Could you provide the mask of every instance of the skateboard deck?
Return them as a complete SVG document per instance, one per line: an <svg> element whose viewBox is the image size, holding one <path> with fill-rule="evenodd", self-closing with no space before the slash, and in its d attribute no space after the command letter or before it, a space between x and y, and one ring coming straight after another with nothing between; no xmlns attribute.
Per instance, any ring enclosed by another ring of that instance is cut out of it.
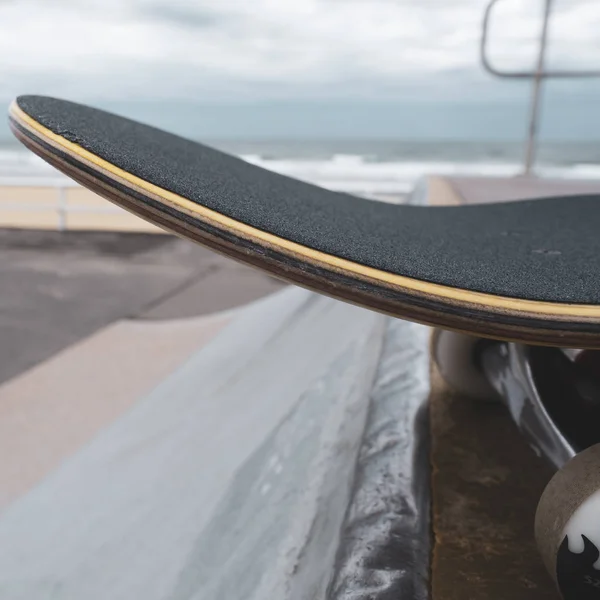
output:
<svg viewBox="0 0 600 600"><path fill-rule="evenodd" d="M271 172L193 141L93 108L48 97L22 95L10 107L10 125L17 138L38 155L75 180L126 209L166 229L294 283L334 297L409 320L486 337L560 346L600 347L600 196L587 195L482 205L442 206L391 205L327 190Z"/></svg>

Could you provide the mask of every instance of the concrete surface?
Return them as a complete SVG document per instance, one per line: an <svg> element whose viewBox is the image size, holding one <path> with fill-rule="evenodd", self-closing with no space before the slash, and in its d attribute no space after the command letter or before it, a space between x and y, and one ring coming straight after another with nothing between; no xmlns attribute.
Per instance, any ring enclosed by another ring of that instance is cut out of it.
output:
<svg viewBox="0 0 600 600"><path fill-rule="evenodd" d="M600 194L600 181L546 179L530 176L518 176L513 178L487 177L454 177L444 178L459 197L459 201L450 202L454 204L488 203L561 196L590 195ZM431 203L441 203L435 201Z"/></svg>
<svg viewBox="0 0 600 600"><path fill-rule="evenodd" d="M432 569L432 600L558 600L558 595L537 551L533 533L535 510L543 489L553 474L551 467L535 454L520 434L501 403L474 401L448 390L435 368L432 379L433 391L430 401L432 436L432 486L434 549Z"/></svg>
<svg viewBox="0 0 600 600"><path fill-rule="evenodd" d="M257 271L249 269L190 242L166 235L98 232L61 232L0 229L0 384L39 363L69 345L118 319L143 315L147 318L173 318L206 314L216 310L230 308L258 298L280 288L283 284Z"/></svg>
<svg viewBox="0 0 600 600"><path fill-rule="evenodd" d="M135 405L0 514L0 596L4 600L46 599L65 600L94 600L140 598L147 600L244 600L324 598L336 561L340 533L354 485L354 472L369 411L372 388L378 377L379 359L384 346L386 317L298 289L288 289L243 309L229 326Z"/></svg>
<svg viewBox="0 0 600 600"><path fill-rule="evenodd" d="M430 389L429 330L424 326L389 318L376 378L371 392L369 414L356 467L353 492L340 538L336 570L326 600L430 600L430 557L432 546L430 512L430 481L428 399Z"/></svg>
<svg viewBox="0 0 600 600"><path fill-rule="evenodd" d="M171 321L119 321L70 346L39 365L0 385L0 456L11 459L0 461L0 512L12 501L36 484L67 457L74 453L105 427L117 419L215 336L233 317L221 314Z"/></svg>

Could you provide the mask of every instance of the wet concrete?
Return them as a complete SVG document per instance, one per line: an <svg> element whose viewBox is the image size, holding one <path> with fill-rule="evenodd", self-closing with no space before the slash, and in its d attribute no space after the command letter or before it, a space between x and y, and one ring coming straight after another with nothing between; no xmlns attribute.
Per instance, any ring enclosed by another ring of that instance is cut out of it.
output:
<svg viewBox="0 0 600 600"><path fill-rule="evenodd" d="M263 296L281 287L281 283L261 273L240 265L192 243L167 235L100 232L65 232L21 230L0 230L0 382L5 381L48 358L58 351L118 319L130 317L173 318L198 315L231 308Z"/></svg>

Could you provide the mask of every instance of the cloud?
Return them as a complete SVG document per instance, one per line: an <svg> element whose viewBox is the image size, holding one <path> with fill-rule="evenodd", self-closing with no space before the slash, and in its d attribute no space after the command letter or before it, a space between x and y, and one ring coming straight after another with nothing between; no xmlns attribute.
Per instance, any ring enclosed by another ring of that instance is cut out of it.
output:
<svg viewBox="0 0 600 600"><path fill-rule="evenodd" d="M79 98L190 97L214 100L229 98L333 97L356 98L367 96L392 98L443 90L450 95L469 95L464 83L483 87L485 80L478 63L478 48L484 0L220 0L23 0L0 3L0 93L4 96L25 91L74 95ZM600 6L596 0L556 0L556 14L553 20L551 62L563 66L600 67ZM495 11L491 48L494 63L501 68L530 66L533 61L542 1L502 0Z"/></svg>
<svg viewBox="0 0 600 600"><path fill-rule="evenodd" d="M179 28L204 29L219 24L219 17L216 13L209 10L204 11L191 7L151 3L140 6L140 11L143 16L151 19L155 19L166 24L171 23Z"/></svg>

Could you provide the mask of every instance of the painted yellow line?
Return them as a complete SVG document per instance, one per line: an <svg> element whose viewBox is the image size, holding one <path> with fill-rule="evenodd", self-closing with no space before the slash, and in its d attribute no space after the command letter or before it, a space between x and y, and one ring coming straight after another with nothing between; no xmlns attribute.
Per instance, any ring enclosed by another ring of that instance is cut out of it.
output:
<svg viewBox="0 0 600 600"><path fill-rule="evenodd" d="M164 203L198 219L231 231L243 238L264 243L278 249L284 253L304 257L327 268L376 282L387 287L395 288L406 293L417 293L432 296L439 300L481 306L497 311L519 312L524 316L555 317L567 320L600 320L600 305L555 303L506 297L446 286L391 273L312 249L245 224L153 184L129 173L48 129L27 114L13 101L9 110L12 117L19 123L55 147L77 159L92 166L116 179L123 181L136 190L159 199Z"/></svg>

